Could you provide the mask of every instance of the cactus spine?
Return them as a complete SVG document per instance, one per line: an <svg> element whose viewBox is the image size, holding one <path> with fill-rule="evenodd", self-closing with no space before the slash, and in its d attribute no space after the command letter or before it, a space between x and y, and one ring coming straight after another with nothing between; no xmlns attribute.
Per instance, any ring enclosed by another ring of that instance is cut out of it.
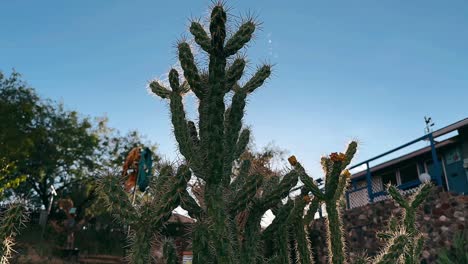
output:
<svg viewBox="0 0 468 264"><path fill-rule="evenodd" d="M0 221L0 233L2 245L1 243L0 248L0 264L8 264L13 255L14 251L13 247L15 244L15 237L18 233L20 229L24 227L26 222L28 221L28 216L25 207L23 203L17 202L18 203L11 204L7 210L3 212L2 217Z"/></svg>

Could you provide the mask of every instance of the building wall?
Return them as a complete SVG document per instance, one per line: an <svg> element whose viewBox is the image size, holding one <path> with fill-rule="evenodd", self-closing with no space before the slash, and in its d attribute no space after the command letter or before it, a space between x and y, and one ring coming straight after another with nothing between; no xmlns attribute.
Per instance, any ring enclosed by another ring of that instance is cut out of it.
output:
<svg viewBox="0 0 468 264"><path fill-rule="evenodd" d="M417 219L417 223L418 227L426 238L426 243L424 248L423 257L427 263L434 263L438 253L441 249L449 247L452 243L455 234L459 233L468 228L466 219L468 210L468 196L454 194L444 191L440 188L434 188L433 193L429 196L426 203L421 206ZM378 202L343 212L344 232L350 257L354 256L365 251L372 256L379 252L383 245L376 237L376 232L381 231L386 229L387 222L392 214L398 215L401 214L400 208L396 207L392 200L385 200L387 201ZM316 257L318 263L326 263L326 259L327 249L326 250L325 219L317 219L311 223L310 230L311 239Z"/></svg>

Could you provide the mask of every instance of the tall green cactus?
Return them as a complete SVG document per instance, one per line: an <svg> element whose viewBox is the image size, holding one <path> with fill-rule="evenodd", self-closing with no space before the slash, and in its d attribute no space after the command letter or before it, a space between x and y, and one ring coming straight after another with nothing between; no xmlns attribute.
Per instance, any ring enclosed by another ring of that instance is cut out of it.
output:
<svg viewBox="0 0 468 264"><path fill-rule="evenodd" d="M314 263L308 236L308 226L319 206L324 203L327 211L327 231L329 254L329 262L335 264L347 263L340 211L341 204L350 174L346 169L356 152L357 142L351 142L345 153L333 153L321 160L325 175L325 192L321 191L293 156L290 161L294 168L282 177L265 177L255 172L250 161L241 159L241 155L245 150L250 138L250 131L242 122L248 96L261 86L271 74L271 65L261 65L248 80L241 83L247 60L237 53L250 41L257 26L253 20L247 18L231 36L227 34L226 24L228 17L222 5L218 3L212 7L208 31L197 21L191 21L190 30L195 42L208 57L207 65L198 65L189 42L183 41L177 44L178 56L182 72L172 68L169 73L169 85L154 80L148 85L153 93L168 101L175 138L186 163L175 173L161 174L149 189L156 201L132 206L126 194L122 191L115 178L105 178L101 187L110 208L114 208L116 216L131 227L133 242L130 258L132 263L147 263L149 256L149 234L157 232L169 217L173 209L180 205L196 220L192 232L194 263L232 264L289 263L294 260L302 264ZM198 122L191 121L186 116L183 98L190 91L198 98ZM409 234L402 232L400 236L391 238L393 244L389 245L385 260L402 253L398 245ZM202 191L195 196L187 191L187 181L192 177L197 178ZM265 230L261 226L262 217L269 209L274 213L275 219ZM300 178L303 184L300 195L294 198L288 197ZM173 255L171 247L167 243L165 253ZM166 255L166 260L173 262L174 258Z"/></svg>
<svg viewBox="0 0 468 264"><path fill-rule="evenodd" d="M241 85L239 81L244 74L246 59L236 54L250 41L256 28L256 23L250 19L244 21L237 31L228 37L226 28L227 14L221 4L217 4L212 8L208 33L198 21L193 21L189 27L196 43L208 56L208 68L205 73L196 62L190 46L187 42L183 41L178 44L178 55L186 86L181 85L179 72L173 68L169 74L169 88L157 81L150 82L150 88L155 94L169 101L172 122L179 149L196 177L203 180L204 195L202 207L189 195L183 197L181 206L197 219L197 225L193 234L195 263L255 263L262 258L260 237L261 231L260 221L265 212L277 204L289 194L289 190L297 184L298 174L294 172L289 173L280 181L276 178L266 180L260 175L251 175L249 161L241 162L241 167L236 176L233 172L234 162L239 160L249 141L250 130L242 125L247 97L265 82L271 72L271 66L267 64L259 67L250 79ZM188 91L188 87L198 99L198 125L187 119L181 97ZM225 101L228 94L232 94L231 102L227 107Z"/></svg>

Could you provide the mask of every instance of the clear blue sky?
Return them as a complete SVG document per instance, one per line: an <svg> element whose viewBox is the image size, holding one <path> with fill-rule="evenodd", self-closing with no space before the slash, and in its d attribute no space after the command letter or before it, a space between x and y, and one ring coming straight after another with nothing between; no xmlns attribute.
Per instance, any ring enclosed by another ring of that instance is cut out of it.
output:
<svg viewBox="0 0 468 264"><path fill-rule="evenodd" d="M349 139L358 139L362 142L357 160L368 158L421 135L424 127L423 116L431 114L438 128L468 116L468 2L463 0L439 1L420 0L416 1L269 1L229 1L233 15L245 14L250 11L258 15L264 26L247 52L253 65L264 60L276 64L273 78L251 98L247 109L246 124L252 126L256 144L261 147L272 141L296 155L316 177L320 172L318 162L322 154L342 150ZM159 144L161 153L171 158L175 157L176 149L172 135L166 103L149 95L146 88L147 80L162 76L176 61L174 46L176 39L187 33L188 17L207 16L208 1L129 1L125 0L99 1L46 1L0 1L0 69L7 72L14 68L43 96L62 101L70 108L92 116L108 115L111 125L123 131L137 129Z"/></svg>

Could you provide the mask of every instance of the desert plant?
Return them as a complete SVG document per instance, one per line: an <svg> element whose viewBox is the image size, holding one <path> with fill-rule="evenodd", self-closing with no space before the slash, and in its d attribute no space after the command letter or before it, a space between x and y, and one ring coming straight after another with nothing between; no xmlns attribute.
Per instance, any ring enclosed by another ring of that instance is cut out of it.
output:
<svg viewBox="0 0 468 264"><path fill-rule="evenodd" d="M197 63L191 45L185 40L180 41L177 46L181 70L173 69L169 71L169 85L156 80L148 84L151 91L162 99L168 100L174 133L179 149L185 160L178 173L168 177L161 174L149 189L159 201L149 206L132 206L117 180L110 177L103 183L101 192L109 194L108 204L124 222L134 227L132 254L134 263L145 263L148 259L151 232L156 232L179 204L196 220L192 232L192 240L194 255L193 263L214 263L218 264L245 263L289 263L294 259L303 264L313 263L307 231L308 224L312 219L318 207L324 202L327 212L327 232L330 263L346 263L346 258L340 211L345 190L350 175L346 168L356 152L357 142L351 142L345 153L333 153L321 159L325 175L325 189L323 193L294 156L290 158L292 169L281 177L274 175L265 176L252 168L251 160L241 158L250 140L250 130L242 124L247 97L263 84L271 73L271 65L266 64L259 67L250 79L241 83L247 61L239 51L250 41L257 26L253 19L247 18L233 34L229 35L226 24L228 17L222 4L216 4L212 7L208 32L198 20L191 21L190 30L195 42L208 57L207 70ZM198 123L187 119L183 98L190 91L198 98ZM407 232L401 232L401 236L392 239L387 250L389 254L384 259L394 260L394 255L403 255L400 244L406 244ZM269 209L275 214L275 219L264 231L261 226L261 220ZM300 196L290 197L292 189L298 183L299 177L304 185L300 187ZM186 181L195 178L196 186L190 193ZM173 254L169 246L165 252ZM271 243L271 249L267 249L266 243Z"/></svg>
<svg viewBox="0 0 468 264"><path fill-rule="evenodd" d="M127 258L130 263L139 264L143 264L150 263L151 256L150 251L152 242L156 239L162 239L154 237L162 230L164 225L170 217L174 209L180 204L180 200L183 194L186 190L187 182L190 178L190 172L187 166L181 165L175 173L172 167L168 165L161 168L159 177L152 177L150 183L150 187L147 192L137 199L134 205L129 194L123 190L119 177L112 175L106 176L99 180L98 189L101 198L106 204L109 210L119 222L130 227L129 237L130 247Z"/></svg>
<svg viewBox="0 0 468 264"><path fill-rule="evenodd" d="M449 248L444 249L440 251L438 255L437 264L468 264L468 232L464 230L464 232L456 234L453 241L453 245Z"/></svg>
<svg viewBox="0 0 468 264"><path fill-rule="evenodd" d="M398 206L402 208L403 213L400 219L398 219L394 216L389 220L388 230L377 234L378 238L387 241L386 249L398 240L398 237L404 237L405 243L400 243L402 248L398 248L398 252L402 253L400 257L404 262L406 264L420 264L420 256L423 250L424 240L423 236L418 232L415 221L418 208L425 200L430 193L433 185L427 182L419 187L417 191L408 199L405 198L395 186L389 185L387 189L389 194ZM389 251L383 250L379 255L374 258L374 262L379 263L388 263L383 260L388 252Z"/></svg>
<svg viewBox="0 0 468 264"><path fill-rule="evenodd" d="M15 237L18 233L20 229L24 227L26 222L27 222L28 218L24 204L20 202L17 202L12 204L2 213L2 217L0 221L0 237L1 241L0 250L0 264L8 264L13 255L14 251L13 247L15 244Z"/></svg>
<svg viewBox="0 0 468 264"><path fill-rule="evenodd" d="M346 263L345 248L341 215L340 209L341 209L340 203L343 198L345 189L347 185L350 175L349 171L345 170L356 152L357 146L357 142L351 142L348 147L345 153L333 153L326 157L322 157L321 162L325 177L325 188L323 193L318 187L311 177L309 177L300 163L295 160L297 159L293 156L288 160L300 174L300 178L303 183L305 189L313 194L315 198L324 203L327 211L326 225L327 243L329 258L329 263Z"/></svg>

